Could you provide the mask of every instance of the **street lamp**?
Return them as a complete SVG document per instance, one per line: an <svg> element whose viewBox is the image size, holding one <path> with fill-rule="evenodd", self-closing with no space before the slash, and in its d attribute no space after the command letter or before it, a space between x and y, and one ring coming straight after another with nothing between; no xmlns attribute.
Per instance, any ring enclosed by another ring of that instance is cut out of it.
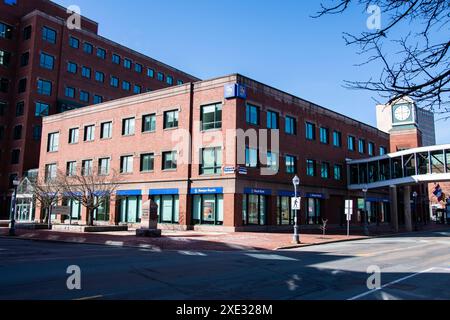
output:
<svg viewBox="0 0 450 320"><path fill-rule="evenodd" d="M9 236L15 236L15 220L17 204L17 190L20 183L20 181L18 178L14 178L13 182L14 190L13 201L11 210L10 215L9 234Z"/></svg>
<svg viewBox="0 0 450 320"><path fill-rule="evenodd" d="M362 190L362 191L364 194L364 233L367 237L369 235L368 222L367 204L367 195L368 189L367 184Z"/></svg>
<svg viewBox="0 0 450 320"><path fill-rule="evenodd" d="M300 244L300 238L298 230L299 229L298 222L298 210L296 209L294 209L295 219L294 229L293 242L295 244ZM298 176L296 174L292 181L294 186L294 195L297 200L297 187L299 186L300 182L300 180Z"/></svg>
<svg viewBox="0 0 450 320"><path fill-rule="evenodd" d="M415 231L418 231L417 218L417 200L418 194L415 190L412 195L413 197L414 211L415 227Z"/></svg>

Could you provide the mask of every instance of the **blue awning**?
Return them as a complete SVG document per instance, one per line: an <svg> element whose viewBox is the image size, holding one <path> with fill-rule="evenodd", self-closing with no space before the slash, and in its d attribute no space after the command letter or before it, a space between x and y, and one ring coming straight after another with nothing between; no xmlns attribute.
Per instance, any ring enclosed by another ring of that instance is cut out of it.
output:
<svg viewBox="0 0 450 320"><path fill-rule="evenodd" d="M117 196L140 196L142 195L142 191L140 189L137 189L133 190L118 190L116 193Z"/></svg>
<svg viewBox="0 0 450 320"><path fill-rule="evenodd" d="M223 194L223 187L207 187L203 188L191 188L190 190L190 194Z"/></svg>
<svg viewBox="0 0 450 320"><path fill-rule="evenodd" d="M179 189L175 188L171 188L167 189L150 189L149 191L149 195L178 195L179 193Z"/></svg>
<svg viewBox="0 0 450 320"><path fill-rule="evenodd" d="M251 188L244 188L244 194L251 194L266 195L270 195L272 194L272 190L271 189L267 189Z"/></svg>

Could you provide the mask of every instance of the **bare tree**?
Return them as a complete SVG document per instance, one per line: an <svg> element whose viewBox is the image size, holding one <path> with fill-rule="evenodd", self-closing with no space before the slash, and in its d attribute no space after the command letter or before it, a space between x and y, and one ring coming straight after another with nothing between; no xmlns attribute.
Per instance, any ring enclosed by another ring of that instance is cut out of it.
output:
<svg viewBox="0 0 450 320"><path fill-rule="evenodd" d="M94 211L103 205L115 196L115 192L119 186L121 180L119 175L116 171L106 172L106 168L99 168L93 167L91 168L82 168L80 173L76 173L72 175L65 175L63 184L64 193L65 197L78 201L81 205L85 207L87 211L87 222L89 226L93 225Z"/></svg>
<svg viewBox="0 0 450 320"><path fill-rule="evenodd" d="M381 63L380 74L363 81L345 81L345 87L353 89L362 89L376 92L390 103L406 96L410 97L422 106L438 114L440 119L450 119L450 41L449 36L450 4L448 0L338 0L329 5L321 4L321 8L315 18L331 14L342 14L352 6L359 6L365 9L374 5L381 10L382 25L379 29L366 31L356 35L344 33L344 39L347 45L355 45L359 47L359 54L366 56L366 60L358 65L373 63ZM389 41L390 50L383 49ZM410 31L402 34L405 29Z"/></svg>

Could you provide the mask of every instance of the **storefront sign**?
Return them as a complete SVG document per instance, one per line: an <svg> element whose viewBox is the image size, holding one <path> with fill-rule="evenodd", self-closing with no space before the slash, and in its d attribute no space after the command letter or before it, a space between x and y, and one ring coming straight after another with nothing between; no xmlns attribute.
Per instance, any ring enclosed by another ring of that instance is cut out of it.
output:
<svg viewBox="0 0 450 320"><path fill-rule="evenodd" d="M173 188L169 189L150 189L149 191L149 195L175 195L179 194L179 190L176 188Z"/></svg>
<svg viewBox="0 0 450 320"><path fill-rule="evenodd" d="M320 193L306 193L306 197L309 198L321 199L325 199L325 195Z"/></svg>
<svg viewBox="0 0 450 320"><path fill-rule="evenodd" d="M235 83L233 84L226 84L224 87L224 96L226 99L230 99L237 98L246 99L247 97L247 93L246 88L245 86L240 84Z"/></svg>
<svg viewBox="0 0 450 320"><path fill-rule="evenodd" d="M221 187L214 187L210 188L206 187L207 188L191 188L190 193L193 194L222 194L223 192L223 188Z"/></svg>
<svg viewBox="0 0 450 320"><path fill-rule="evenodd" d="M238 173L243 175L247 175L247 168L245 167L239 167L238 169Z"/></svg>
<svg viewBox="0 0 450 320"><path fill-rule="evenodd" d="M271 195L272 193L273 192L269 189L263 189L249 188L245 188L244 191L245 194L250 194L267 195Z"/></svg>
<svg viewBox="0 0 450 320"><path fill-rule="evenodd" d="M116 192L117 196L141 196L142 192L141 190L119 190Z"/></svg>
<svg viewBox="0 0 450 320"><path fill-rule="evenodd" d="M296 192L292 191L279 190L278 192L278 196L283 197L295 197L295 193ZM297 192L297 196L301 195L299 194L301 193Z"/></svg>
<svg viewBox="0 0 450 320"><path fill-rule="evenodd" d="M235 167L224 167L224 174L234 174L236 170L235 171Z"/></svg>

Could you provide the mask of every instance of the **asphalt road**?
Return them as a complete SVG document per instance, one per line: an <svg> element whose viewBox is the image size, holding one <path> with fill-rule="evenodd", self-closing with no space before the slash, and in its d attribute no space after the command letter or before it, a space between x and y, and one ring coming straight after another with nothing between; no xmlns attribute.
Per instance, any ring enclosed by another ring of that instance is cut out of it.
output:
<svg viewBox="0 0 450 320"><path fill-rule="evenodd" d="M154 251L143 249L28 241L0 238L0 299L171 299L183 300L212 299L216 300L292 299L450 299L450 230L446 232L423 233L412 236L381 238L324 245L286 251L238 251L230 252ZM79 266L81 271L81 290L68 290L66 283L68 277L67 268L72 265ZM369 290L366 283L370 275L366 272L371 265L380 268L381 288Z"/></svg>

